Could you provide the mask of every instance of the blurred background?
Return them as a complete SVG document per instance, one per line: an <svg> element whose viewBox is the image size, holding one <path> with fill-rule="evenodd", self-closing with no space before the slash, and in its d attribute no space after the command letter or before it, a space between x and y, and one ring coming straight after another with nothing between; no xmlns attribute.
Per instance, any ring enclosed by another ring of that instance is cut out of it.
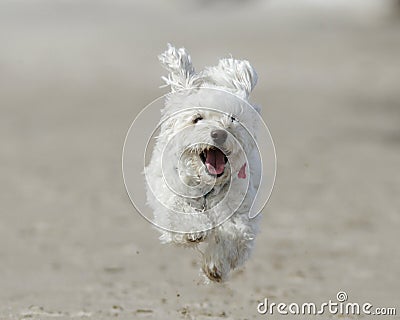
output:
<svg viewBox="0 0 400 320"><path fill-rule="evenodd" d="M378 307L399 307L400 259L398 247L400 222L400 4L393 0L334 1L313 0L228 1L194 0L149 1L107 0L52 0L22 1L0 0L0 319L50 318L139 319L262 319L257 313L257 303L267 297L274 302L324 302L334 300L338 291L345 290L351 302L369 302ZM261 105L276 145L278 160L278 175L272 197L263 214L262 228L252 259L224 285L198 283L199 252L159 245L158 234L133 208L124 189L121 170L122 145L130 123L144 106L167 91L159 88L164 72L156 59L168 42L188 49L198 71L228 55L249 60L258 72L259 81L251 100Z"/></svg>

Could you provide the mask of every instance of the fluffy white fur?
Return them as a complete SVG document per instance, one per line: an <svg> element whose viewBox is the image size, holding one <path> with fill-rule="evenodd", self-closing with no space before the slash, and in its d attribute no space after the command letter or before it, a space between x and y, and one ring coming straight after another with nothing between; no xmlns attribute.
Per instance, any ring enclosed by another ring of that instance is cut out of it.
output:
<svg viewBox="0 0 400 320"><path fill-rule="evenodd" d="M258 217L250 219L248 213L257 191L260 171L259 162L255 161L257 154L255 139L258 118L254 113L259 111L257 107L248 105L248 97L257 82L257 74L248 62L229 58L220 60L218 65L196 73L186 49L176 49L169 45L167 51L159 56L162 65L169 71L169 75L163 78L171 88L171 93L167 96L162 114L160 132L155 145L150 163L146 168L148 202L154 213L155 222L162 234L160 238L163 243L172 243L185 246L195 246L201 243L205 244L201 271L212 281L224 281L230 271L242 265L248 259L253 246L257 231ZM200 155L216 147L224 152L228 159L223 172L219 177L208 173L204 160ZM228 135L224 143L217 146L209 133L217 128L226 131Z"/></svg>

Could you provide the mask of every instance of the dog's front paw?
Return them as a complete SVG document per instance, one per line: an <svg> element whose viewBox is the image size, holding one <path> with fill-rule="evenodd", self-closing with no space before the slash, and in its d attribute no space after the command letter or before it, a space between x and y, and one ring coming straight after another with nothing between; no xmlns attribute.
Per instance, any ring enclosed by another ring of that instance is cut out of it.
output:
<svg viewBox="0 0 400 320"><path fill-rule="evenodd" d="M205 231L199 231L201 232L183 233L170 233L169 236L170 242L174 243L174 244L179 246L190 247L199 243L205 240L207 236L207 232Z"/></svg>
<svg viewBox="0 0 400 320"><path fill-rule="evenodd" d="M207 236L207 232L203 231L201 231L199 232L189 233L185 234L185 237L186 241L193 243L199 243L205 240Z"/></svg>

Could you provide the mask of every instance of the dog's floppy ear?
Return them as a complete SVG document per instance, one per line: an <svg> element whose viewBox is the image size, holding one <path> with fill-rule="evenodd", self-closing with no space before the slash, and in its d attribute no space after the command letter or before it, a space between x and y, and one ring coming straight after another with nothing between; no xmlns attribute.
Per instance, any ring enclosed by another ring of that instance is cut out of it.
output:
<svg viewBox="0 0 400 320"><path fill-rule="evenodd" d="M247 60L236 60L232 58L220 59L218 66L207 68L204 72L202 77L204 81L218 86L224 87L245 98L247 98L256 85L258 77L256 72Z"/></svg>
<svg viewBox="0 0 400 320"><path fill-rule="evenodd" d="M165 52L158 56L160 62L164 68L170 72L167 77L162 77L166 84L171 86L171 92L192 87L195 79L195 70L191 62L191 58L185 48L181 48L177 49L170 44L168 44L168 48Z"/></svg>

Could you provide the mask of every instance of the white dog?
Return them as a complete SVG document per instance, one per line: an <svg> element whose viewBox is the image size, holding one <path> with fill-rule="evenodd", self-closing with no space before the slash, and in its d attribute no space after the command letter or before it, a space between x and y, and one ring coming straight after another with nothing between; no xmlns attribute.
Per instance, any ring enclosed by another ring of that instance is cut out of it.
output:
<svg viewBox="0 0 400 320"><path fill-rule="evenodd" d="M185 49L176 49L169 45L168 50L158 57L170 74L163 78L171 88L171 93L167 95L160 123L160 129L149 165L145 169L147 180L147 193L148 203L154 212L154 220L162 234L160 238L163 243L173 243L186 246L196 246L202 241L206 246L203 253L202 270L209 279L217 282L224 281L230 271L242 265L248 258L253 246L259 218L249 218L249 210L254 200L260 181L260 165L255 137L256 128L259 124L258 107L249 104L248 96L256 84L257 75L248 61L235 60L231 58L220 60L218 65L196 73L191 63L191 59Z"/></svg>

